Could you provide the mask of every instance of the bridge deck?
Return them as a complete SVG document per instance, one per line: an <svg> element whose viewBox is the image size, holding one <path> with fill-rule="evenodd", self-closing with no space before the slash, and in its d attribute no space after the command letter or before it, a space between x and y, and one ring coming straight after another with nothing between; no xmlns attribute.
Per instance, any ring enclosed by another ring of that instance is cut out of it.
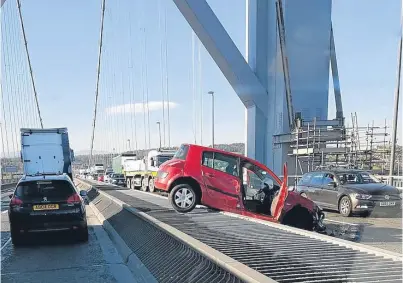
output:
<svg viewBox="0 0 403 283"><path fill-rule="evenodd" d="M149 215L201 241L219 251L279 282L390 282L401 282L402 276L401 261L397 261L354 249L342 246L329 241L312 238L276 228L233 217L217 212L210 212L202 208L195 209L192 213L184 214L178 214L171 207L166 198L157 195L131 190L116 190L116 187L102 185L96 187L104 192Z"/></svg>

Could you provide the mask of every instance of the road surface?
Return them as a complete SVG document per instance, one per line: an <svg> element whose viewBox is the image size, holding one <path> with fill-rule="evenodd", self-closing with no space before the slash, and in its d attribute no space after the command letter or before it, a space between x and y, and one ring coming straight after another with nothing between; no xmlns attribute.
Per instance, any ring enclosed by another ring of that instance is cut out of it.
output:
<svg viewBox="0 0 403 283"><path fill-rule="evenodd" d="M89 239L88 243L75 243L65 234L39 234L31 239L29 245L15 249L10 240L9 225L7 211L5 205L8 201L7 194L2 194L1 231L1 282L21 282L46 283L95 282L99 283L106 282L136 282L133 278L132 274L122 260L108 236L95 216L91 208L87 206L87 214L89 229Z"/></svg>
<svg viewBox="0 0 403 283"><path fill-rule="evenodd" d="M327 226L333 228L335 226L339 233L343 233L343 231L356 227L361 230L361 239L357 242L375 247L402 254L402 218L386 218L364 217L344 217L336 212L325 211L326 215L325 217Z"/></svg>
<svg viewBox="0 0 403 283"><path fill-rule="evenodd" d="M336 237L348 240L353 240L348 234L353 230L361 229L359 233L361 237L354 241L364 244L379 248L398 253L402 253L402 218L384 218L362 217L344 217L337 213L338 212L325 211L325 221L329 231ZM160 205L164 207L170 207L170 205L165 194L153 194L136 190L132 190L125 188L118 188L120 192Z"/></svg>

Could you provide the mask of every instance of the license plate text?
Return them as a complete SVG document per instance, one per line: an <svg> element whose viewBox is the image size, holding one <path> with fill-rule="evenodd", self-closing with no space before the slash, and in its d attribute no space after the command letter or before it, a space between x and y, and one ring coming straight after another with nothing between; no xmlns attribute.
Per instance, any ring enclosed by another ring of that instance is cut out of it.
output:
<svg viewBox="0 0 403 283"><path fill-rule="evenodd" d="M57 204L44 204L42 205L34 205L33 208L34 211L47 210L55 210L59 209L59 205Z"/></svg>

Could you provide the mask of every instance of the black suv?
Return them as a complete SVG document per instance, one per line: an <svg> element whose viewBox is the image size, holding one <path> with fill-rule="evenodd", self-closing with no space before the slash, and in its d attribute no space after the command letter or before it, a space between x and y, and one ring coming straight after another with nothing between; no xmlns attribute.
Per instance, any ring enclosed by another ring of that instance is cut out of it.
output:
<svg viewBox="0 0 403 283"><path fill-rule="evenodd" d="M344 216L349 216L354 213L368 215L375 211L395 215L401 214L402 198L401 192L396 188L383 183L370 173L365 171L357 170L340 169L338 170L328 170L311 172L304 174L297 184L296 190L303 196L312 200L324 208L337 210Z"/></svg>
<svg viewBox="0 0 403 283"><path fill-rule="evenodd" d="M73 231L77 237L77 240L84 242L88 241L88 233L85 204L83 199L88 193L83 190L78 192L72 181L67 175L44 175L40 176L25 176L19 182L14 192L10 197L9 212L8 210L12 242L15 245L23 244L25 236L31 232L62 231Z"/></svg>

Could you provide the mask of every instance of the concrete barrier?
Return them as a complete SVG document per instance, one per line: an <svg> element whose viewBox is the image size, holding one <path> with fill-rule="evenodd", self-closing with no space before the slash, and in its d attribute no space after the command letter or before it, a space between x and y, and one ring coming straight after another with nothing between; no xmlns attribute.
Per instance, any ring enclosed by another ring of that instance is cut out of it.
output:
<svg viewBox="0 0 403 283"><path fill-rule="evenodd" d="M245 282L256 283L275 283L276 281L251 268L216 250L194 238L165 223L164 223L145 213L138 210L98 189L100 194L108 198L127 211L133 214L169 235L171 236L180 242L190 247L195 251L202 255L218 266L231 273ZM127 257L127 262L129 269L138 268L139 264L136 256L133 264L131 258L136 254L128 252L127 247L116 232L112 232L111 238L120 246L119 250L122 252L122 256ZM98 216L102 223L108 223L104 228L110 230L111 226L103 216ZM93 186L89 181L76 178L80 182L85 183L89 186ZM99 214L100 213L93 204L90 206ZM94 186L100 182L95 182Z"/></svg>

